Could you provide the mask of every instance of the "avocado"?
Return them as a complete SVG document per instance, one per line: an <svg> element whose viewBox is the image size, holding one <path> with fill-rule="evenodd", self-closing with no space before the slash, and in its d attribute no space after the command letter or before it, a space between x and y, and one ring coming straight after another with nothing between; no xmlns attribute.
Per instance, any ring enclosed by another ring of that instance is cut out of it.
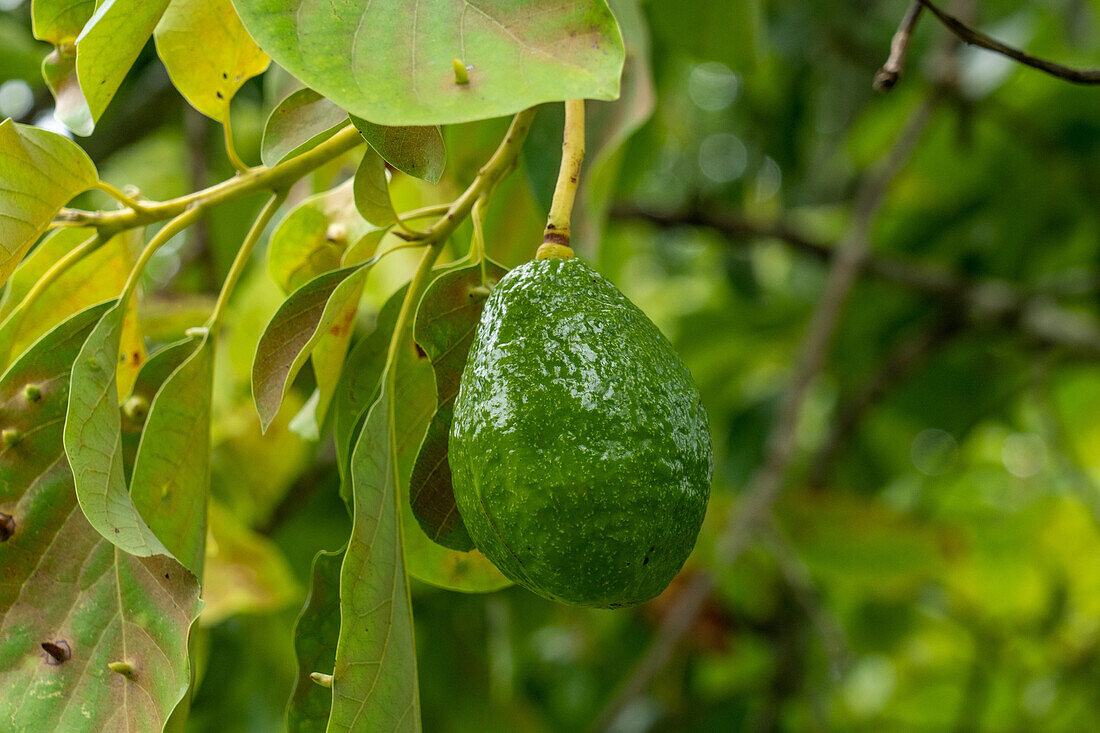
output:
<svg viewBox="0 0 1100 733"><path fill-rule="evenodd" d="M460 383L448 448L457 507L474 543L509 578L541 596L567 604L614 608L638 604L659 594L681 568L695 544L709 498L712 452L708 421L691 375L657 327L619 289L579 259L554 257L531 261L511 271L496 285L486 303Z"/></svg>

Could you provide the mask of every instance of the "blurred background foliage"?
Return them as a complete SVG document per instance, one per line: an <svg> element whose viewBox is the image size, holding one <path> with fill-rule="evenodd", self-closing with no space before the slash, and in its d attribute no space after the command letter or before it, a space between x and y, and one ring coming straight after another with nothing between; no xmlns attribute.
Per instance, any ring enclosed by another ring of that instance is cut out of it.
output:
<svg viewBox="0 0 1100 733"><path fill-rule="evenodd" d="M715 592L669 661L610 723L613 731L1083 731L1100 729L1100 280L1100 95L959 45L929 16L918 27L903 79L888 95L870 89L908 0L620 1L614 5L631 51L621 103L588 105L595 121L578 248L652 317L675 344L699 383L714 431L716 459L711 507L698 549L667 594L633 611L562 608L516 588L480 597L413 585L424 722L427 731L580 731L598 717L667 617L688 577L712 574ZM219 350L212 491L215 497L198 689L188 731L278 731L295 671L291 633L316 550L340 546L348 529L330 439L304 440L288 424L314 387L305 373L272 431L262 440L249 397L248 374L256 339L283 297L258 258L234 302L229 348ZM870 228L873 255L848 304L825 369L814 382L797 433L797 455L771 525L733 565L716 560L715 540L764 453L766 438L835 246L852 229L858 185L917 110L931 103L929 123ZM85 146L109 183L137 185L151 199L176 196L232 175L216 126L180 100L149 46ZM165 343L202 319L261 201L258 197L228 205L157 254L142 317L150 341ZM1068 64L1095 65L1100 53L1100 3L1096 0L955 0L944 5L1004 41ZM495 194L486 227L489 253L511 267L534 253L557 163L561 111L542 111L518 172ZM28 1L0 0L0 116L57 128L38 66L50 47L30 39ZM506 122L497 120L447 128L448 169L438 189L397 174L392 185L399 210L451 199L489 154ZM275 67L243 89L232 106L238 149L256 164L264 118L293 83ZM409 260L394 256L371 277L359 333L410 270ZM353 166L334 164L294 191L298 201L351 175ZM460 255L470 234L463 228L451 246ZM108 206L90 193L84 205Z"/></svg>

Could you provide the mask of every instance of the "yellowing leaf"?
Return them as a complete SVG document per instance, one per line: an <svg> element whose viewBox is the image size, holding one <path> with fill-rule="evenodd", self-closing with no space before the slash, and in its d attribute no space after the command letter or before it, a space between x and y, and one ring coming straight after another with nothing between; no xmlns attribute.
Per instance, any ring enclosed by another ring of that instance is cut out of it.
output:
<svg viewBox="0 0 1100 733"><path fill-rule="evenodd" d="M230 0L173 0L156 29L155 36L157 51L175 86L193 107L207 116L223 123L227 120L230 100L247 80L265 71L271 60L253 41L241 23Z"/></svg>
<svg viewBox="0 0 1100 733"><path fill-rule="evenodd" d="M0 123L0 286L4 283L32 245L45 230L58 210L74 196L94 186L98 180L96 169L90 158L74 143L61 135L36 128L14 123L10 119Z"/></svg>

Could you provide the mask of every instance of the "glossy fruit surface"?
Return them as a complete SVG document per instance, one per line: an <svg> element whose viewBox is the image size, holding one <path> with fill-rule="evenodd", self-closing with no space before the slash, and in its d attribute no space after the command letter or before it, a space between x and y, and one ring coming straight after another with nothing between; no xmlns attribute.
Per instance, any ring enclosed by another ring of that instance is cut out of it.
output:
<svg viewBox="0 0 1100 733"><path fill-rule="evenodd" d="M612 284L580 260L552 258L525 263L500 280L486 303L457 397L449 450L457 506L476 545L512 580L545 597L566 603L619 608L642 602L659 594L680 569L694 546L709 496L712 455L708 421L690 374L658 328Z"/></svg>

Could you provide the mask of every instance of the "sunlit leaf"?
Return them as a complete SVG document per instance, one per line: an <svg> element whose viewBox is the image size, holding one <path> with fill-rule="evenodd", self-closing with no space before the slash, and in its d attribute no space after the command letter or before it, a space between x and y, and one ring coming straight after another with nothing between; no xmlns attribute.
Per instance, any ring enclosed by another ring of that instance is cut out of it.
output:
<svg viewBox="0 0 1100 733"><path fill-rule="evenodd" d="M383 159L373 150L368 150L363 156L354 178L354 199L357 208L365 220L379 227L388 227L398 220L390 197L388 182Z"/></svg>
<svg viewBox="0 0 1100 733"><path fill-rule="evenodd" d="M5 570L0 592L0 686L14 694L0 695L0 715L9 730L160 730L191 684L187 651L188 632L201 607L197 582L184 568L166 556L138 558L114 548L89 525L80 511L62 443L62 427L68 399L70 369L109 303L80 312L45 336L0 379L0 407L6 422L26 435L18 444L0 452L0 504L13 508L14 532L0 544L0 564ZM127 662L133 670L129 678L108 669L108 663ZM46 643L64 661L58 661L43 648Z"/></svg>
<svg viewBox="0 0 1100 733"><path fill-rule="evenodd" d="M426 180L431 183L438 183L443 173L446 161L446 153L441 132L438 126L404 127L391 127L375 124L353 116L352 122L375 151L388 163L395 168L409 175Z"/></svg>
<svg viewBox="0 0 1100 733"><path fill-rule="evenodd" d="M203 591L205 605L200 621L205 626L213 626L234 615L244 613L271 613L285 608L300 598L300 589L292 571L278 546L269 539L253 531L217 502L211 502L209 513L209 543L207 547Z"/></svg>
<svg viewBox="0 0 1100 733"><path fill-rule="evenodd" d="M314 682L309 676L313 673L331 674L335 664L335 654L340 632L339 582L345 549L334 552L320 551L313 560L309 595L296 623L294 633L295 649L298 665L296 682L287 710L288 733L325 733L332 706L332 692Z"/></svg>
<svg viewBox="0 0 1100 733"><path fill-rule="evenodd" d="M474 547L455 503L448 459L448 443L453 414L453 406L466 360L489 290L507 271L491 262L476 264L442 275L427 289L418 309L415 327L416 342L427 352L434 370L438 405L418 452L411 474L409 491L412 510L425 533L435 542L456 550L468 551Z"/></svg>
<svg viewBox="0 0 1100 733"><path fill-rule="evenodd" d="M356 209L352 181L350 180L331 190L308 198L292 209L273 231L267 253L268 273L286 294L292 292L317 276L340 267L344 253L371 228Z"/></svg>
<svg viewBox="0 0 1100 733"><path fill-rule="evenodd" d="M194 108L216 121L225 122L228 116L230 102L237 91L246 81L268 69L270 59L254 42L242 25L230 0L173 0L156 28L155 39L158 54L166 67L174 85Z"/></svg>
<svg viewBox="0 0 1100 733"><path fill-rule="evenodd" d="M396 497L400 494L393 396L384 384L379 398L369 412L352 455L353 526L340 574L340 630L333 673L332 708L328 729L354 731L420 731L419 689L410 600Z"/></svg>
<svg viewBox="0 0 1100 733"><path fill-rule="evenodd" d="M349 121L346 112L312 90L305 88L293 92L279 103L268 118L264 132L261 149L261 158L264 164L270 167L286 159L306 152L330 137Z"/></svg>
<svg viewBox="0 0 1100 733"><path fill-rule="evenodd" d="M65 43L73 43L95 10L97 0L34 0L31 4L31 14L33 34L37 38L59 46Z"/></svg>
<svg viewBox="0 0 1100 733"><path fill-rule="evenodd" d="M210 479L211 423L214 353L214 342L205 335L192 340L190 347L192 353L162 384L150 406L135 461L130 487L131 496L141 516L169 551L198 578L202 578L205 549L207 496Z"/></svg>
<svg viewBox="0 0 1100 733"><path fill-rule="evenodd" d="M95 185L98 179L96 169L90 158L74 143L61 135L36 128L15 123L9 119L0 123L0 284L4 283L32 245L45 230L58 210L73 197Z"/></svg>
<svg viewBox="0 0 1100 733"><path fill-rule="evenodd" d="M76 40L76 63L79 85L93 121L97 121L105 110L131 66L145 45L169 3L169 0L106 0L100 4Z"/></svg>
<svg viewBox="0 0 1100 733"><path fill-rule="evenodd" d="M0 363L9 363L46 331L67 317L89 306L119 296L143 242L140 228L116 234L108 242L71 265L27 307L14 312L7 308L9 301L5 300L5 310L9 311L0 323ZM10 303L13 308L54 264L71 250L91 240L96 235L87 229L62 229L49 234L12 275L9 288ZM138 339L128 335L123 337L124 342L134 344ZM128 324L130 330L138 332L135 320ZM145 348L140 345L139 356L143 362Z"/></svg>
<svg viewBox="0 0 1100 733"><path fill-rule="evenodd" d="M455 0L430 5L395 1L364 4L350 0L320 4L304 4L298 0L234 0L248 30L282 67L350 113L375 123L396 126L453 123L507 115L541 102L577 98L615 99L624 50L616 22L603 0L574 5L532 0L476 6ZM454 59L467 67L468 83L456 83Z"/></svg>
<svg viewBox="0 0 1100 733"><path fill-rule="evenodd" d="M72 366L70 393L64 433L65 452L73 472L78 502L90 524L109 541L128 553L142 557L170 554L139 514L128 491L125 478L121 440L121 423L116 377L116 366L121 338L124 312L117 300L103 315L90 334Z"/></svg>

